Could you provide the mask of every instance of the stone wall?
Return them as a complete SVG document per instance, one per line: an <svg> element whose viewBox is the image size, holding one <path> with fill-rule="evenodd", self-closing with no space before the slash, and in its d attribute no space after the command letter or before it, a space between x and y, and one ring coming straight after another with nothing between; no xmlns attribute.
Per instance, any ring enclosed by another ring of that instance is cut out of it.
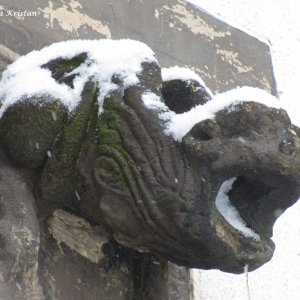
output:
<svg viewBox="0 0 300 300"><path fill-rule="evenodd" d="M100 0L92 0L88 1L78 0L65 1L61 0L43 0L35 1L1 0L0 5L0 43L20 54L24 54L32 50L41 48L54 42L70 39L128 38L142 41L149 45L156 53L159 61L163 67L176 65L191 67L197 72L214 92L220 92L238 86L248 85L262 88L274 94L276 90L269 49L268 45L249 35L220 21L182 0L156 0L152 1L138 0L114 0L108 1Z"/></svg>

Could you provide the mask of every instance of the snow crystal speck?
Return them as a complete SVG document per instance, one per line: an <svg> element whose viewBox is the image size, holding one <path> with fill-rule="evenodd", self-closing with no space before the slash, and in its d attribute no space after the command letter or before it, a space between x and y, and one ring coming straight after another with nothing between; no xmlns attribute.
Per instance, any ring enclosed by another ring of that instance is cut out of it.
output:
<svg viewBox="0 0 300 300"><path fill-rule="evenodd" d="M53 111L51 112L52 118L55 122L57 119L57 114Z"/></svg>
<svg viewBox="0 0 300 300"><path fill-rule="evenodd" d="M78 200L80 201L81 199L79 194L76 190L75 193L75 195Z"/></svg>

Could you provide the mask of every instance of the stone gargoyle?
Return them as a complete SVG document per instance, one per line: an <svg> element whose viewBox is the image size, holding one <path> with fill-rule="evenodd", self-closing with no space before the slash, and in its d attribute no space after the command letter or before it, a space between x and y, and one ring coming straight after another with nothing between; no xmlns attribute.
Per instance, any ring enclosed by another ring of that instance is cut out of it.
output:
<svg viewBox="0 0 300 300"><path fill-rule="evenodd" d="M0 132L1 147L4 151L1 155L1 182L10 176L5 167L9 160L23 176L15 196L2 187L1 214L1 265L6 259L14 261L11 247L17 243L34 248L38 257L38 244L30 242L32 231L51 223L57 211L63 210L85 219L93 226L102 226L106 231L107 238L144 253L152 253L174 263L192 268L215 269L240 274L247 264L250 271L269 261L273 255L272 228L275 221L284 210L296 202L300 194L300 131L291 122L286 112L278 106L276 99L268 106L261 98L266 97L263 92L256 94L247 89L246 95L236 92L215 98L196 75L186 79L176 76L188 71L179 68L162 72L151 50L143 44L132 41L107 41L74 41L56 44L21 58L9 67L3 74L0 86L1 109ZM9 212L13 215L15 204L12 198L19 196L17 205L21 205L27 195L35 195L32 208L38 219L28 222L26 240L22 231L18 241L9 242L15 216L5 223L2 218ZM226 199L235 207L242 229L234 225L221 211ZM10 205L5 198L11 198Z"/></svg>

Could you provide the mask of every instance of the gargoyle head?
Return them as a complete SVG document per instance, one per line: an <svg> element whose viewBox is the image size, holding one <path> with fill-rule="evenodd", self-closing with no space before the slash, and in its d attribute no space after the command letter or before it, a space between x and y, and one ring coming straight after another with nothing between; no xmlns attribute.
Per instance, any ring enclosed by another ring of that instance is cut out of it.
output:
<svg viewBox="0 0 300 300"><path fill-rule="evenodd" d="M154 65L144 65L144 69L140 76L140 85L127 89L121 98L116 95L107 101L101 121L100 142L101 155L96 160L96 175L97 181L105 192L100 202L100 208L107 222L114 230L114 236L122 244L144 251L155 252L176 263L194 268L215 268L234 273L242 273L246 264L252 271L271 259L274 249L274 244L271 239L274 222L285 209L297 201L300 193L300 164L298 159L300 152L299 129L292 125L287 114L284 110L257 103L259 99L243 102L243 98L237 98L238 102L218 110L212 118L197 122L178 142L165 134L169 125L167 119L171 119L172 99L159 98L159 88L154 88L153 80L150 86L143 78L159 77L159 67ZM180 118L187 120L195 115L193 108L197 103L187 104L185 97L181 98L185 113L174 117L178 122ZM201 104L209 100L208 92L203 102L203 85L199 100ZM188 91L187 98L192 93L194 98L200 88ZM168 100L169 108L164 107L160 101ZM177 94L178 82L174 94ZM205 112L205 103L201 111ZM166 86L170 89L170 81ZM157 99L158 108L154 103ZM112 143L111 135L115 137Z"/></svg>
<svg viewBox="0 0 300 300"><path fill-rule="evenodd" d="M194 211L201 211L202 207L206 207L205 218L195 214L191 214L190 219L193 224L200 224L205 228L209 228L206 234L210 235L213 247L209 251L206 268L216 267L229 272L242 272L243 266L247 264L252 271L272 258L274 245L271 239L273 226L276 220L286 209L297 201L300 192L299 187L299 129L292 125L285 111L273 108L254 102L245 102L237 105L232 109L226 108L216 113L214 120L205 120L195 125L183 138L182 142L184 151L195 179L195 190L202 191L201 201L195 201L193 205ZM197 239L197 230L191 234L199 244L200 249L201 238ZM206 219L206 227L202 222Z"/></svg>
<svg viewBox="0 0 300 300"><path fill-rule="evenodd" d="M264 105L260 94L243 98L239 92L228 102L212 97L203 84L193 77L189 81L161 79L161 70L148 47L144 58L144 47L137 43L130 44L135 55L123 57L133 64L132 71L124 70L106 56L113 52L116 60L121 58L114 52L123 48L115 45L115 41L90 42L86 44L75 42L71 43L73 56L68 55L48 61L44 59L43 52L33 54L30 63L38 59L34 70L44 80L49 77L50 94L40 90L34 93L36 86L29 85L30 92L16 102L3 101L1 109L3 116L0 122L0 138L3 146L14 161L30 169L38 175L33 177L39 212L47 216L56 208L67 207L78 212L94 224L105 224L110 228L112 236L120 243L143 252L152 252L178 264L195 268L216 269L236 273L243 272L245 264L252 271L272 258L274 245L271 239L273 224L283 211L297 201L300 191L300 130L292 125L285 111L277 107ZM8 87L16 87L15 78L25 79L31 71L21 69L30 64L24 59L4 76L0 87L1 97L9 98ZM86 45L105 49L108 45L110 50L104 53L104 59L94 50L90 52ZM45 53L57 53L64 50L66 44L59 44ZM74 96L77 100L75 107L70 113L66 103ZM86 81L80 95L75 94L82 86L82 79ZM76 45L86 50L74 51ZM141 62L136 60L136 56L142 57Z"/></svg>

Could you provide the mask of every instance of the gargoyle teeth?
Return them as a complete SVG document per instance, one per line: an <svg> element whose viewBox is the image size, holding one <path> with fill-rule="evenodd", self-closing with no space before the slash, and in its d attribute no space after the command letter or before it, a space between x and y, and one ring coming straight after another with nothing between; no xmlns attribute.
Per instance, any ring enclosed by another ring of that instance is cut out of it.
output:
<svg viewBox="0 0 300 300"><path fill-rule="evenodd" d="M233 184L237 179L237 177L233 177L223 182L217 194L215 202L218 211L230 225L240 232L246 237L252 238L260 242L260 237L255 231L248 227L247 223L243 219L240 215L238 210L232 203L229 198L228 194L232 188Z"/></svg>

